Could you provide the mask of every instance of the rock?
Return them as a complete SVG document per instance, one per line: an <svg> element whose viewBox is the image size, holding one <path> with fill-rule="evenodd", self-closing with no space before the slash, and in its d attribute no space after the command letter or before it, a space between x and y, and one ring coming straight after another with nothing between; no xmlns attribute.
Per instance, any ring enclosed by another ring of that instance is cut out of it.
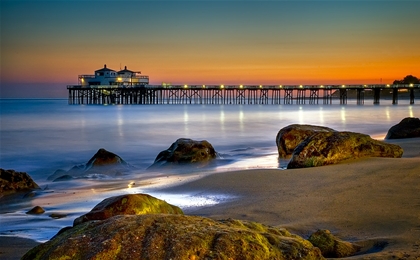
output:
<svg viewBox="0 0 420 260"><path fill-rule="evenodd" d="M126 165L127 164L122 158L117 155L102 148L97 151L97 152L88 162L86 165L86 170L99 166L104 166L120 164Z"/></svg>
<svg viewBox="0 0 420 260"><path fill-rule="evenodd" d="M152 168L161 166L184 165L189 164L193 164L196 166L204 166L217 157L217 153L213 147L209 142L205 140L201 141L196 141L191 139L181 138L175 142L166 150L159 153L154 162L154 164L148 168Z"/></svg>
<svg viewBox="0 0 420 260"><path fill-rule="evenodd" d="M288 169L295 168L299 168L319 166L334 164L346 160L367 157L385 157L398 158L402 156L404 150L399 146L394 144L390 144L380 141L372 139L370 136L364 134L349 132L319 132L304 140L294 151L291 159L287 167Z"/></svg>
<svg viewBox="0 0 420 260"><path fill-rule="evenodd" d="M287 158L292 154L294 150L302 141L316 133L321 132L336 132L332 129L327 127L320 126L308 125L292 124L281 129L278 133L276 137L276 142L278 150L279 156L281 158Z"/></svg>
<svg viewBox="0 0 420 260"><path fill-rule="evenodd" d="M357 253L361 248L361 247L346 241L341 240L333 235L331 233L329 230L319 230L310 236L308 240L316 247L318 247L321 251L323 256L329 258L339 258L348 257L353 255Z"/></svg>
<svg viewBox="0 0 420 260"><path fill-rule="evenodd" d="M164 201L151 196L147 194L127 194L123 195L111 197L104 200L98 204L89 212L82 216L75 219L73 224L77 225L87 221L96 220L102 220L118 215L129 215L152 214L157 214L161 213L168 214L183 214L182 210L178 207L170 204Z"/></svg>
<svg viewBox="0 0 420 260"><path fill-rule="evenodd" d="M96 175L113 176L111 177L119 176L123 174L128 171L132 170L133 167L126 162L119 156L102 148L97 151L97 153L85 164L73 166L69 171L65 171L60 169L54 172L55 173L48 177L48 180L59 181L67 181L76 178L83 178L92 177Z"/></svg>
<svg viewBox="0 0 420 260"><path fill-rule="evenodd" d="M38 206L36 206L27 212L25 213L28 214L43 214L45 211L42 207Z"/></svg>
<svg viewBox="0 0 420 260"><path fill-rule="evenodd" d="M411 138L420 137L420 120L419 118L407 117L408 118L404 118L399 124L393 126L389 129L385 139L392 139Z"/></svg>
<svg viewBox="0 0 420 260"><path fill-rule="evenodd" d="M26 191L34 189L38 189L40 188L26 172L17 172L13 170L8 170L0 169L0 195L4 195L16 192Z"/></svg>
<svg viewBox="0 0 420 260"><path fill-rule="evenodd" d="M257 223L234 220L217 221L202 217L195 216L156 214L148 214L146 215L125 215L117 216L101 221L90 221L61 231L49 241L32 249L24 255L22 259L156 259L291 259L324 259L319 249L306 240L298 236L291 234L286 230L270 227Z"/></svg>
<svg viewBox="0 0 420 260"><path fill-rule="evenodd" d="M68 181L74 179L71 175L66 174L64 175L63 175L59 177L54 179L53 182Z"/></svg>
<svg viewBox="0 0 420 260"><path fill-rule="evenodd" d="M48 216L54 219L59 219L67 217L67 214L59 213L53 213Z"/></svg>

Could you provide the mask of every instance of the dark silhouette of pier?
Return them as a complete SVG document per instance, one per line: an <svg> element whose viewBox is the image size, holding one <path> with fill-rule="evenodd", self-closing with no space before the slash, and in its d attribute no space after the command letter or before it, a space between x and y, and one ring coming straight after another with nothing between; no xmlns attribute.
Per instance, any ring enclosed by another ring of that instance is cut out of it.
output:
<svg viewBox="0 0 420 260"><path fill-rule="evenodd" d="M408 96L410 104L414 104L415 96L415 89L420 89L420 84L399 84L397 85L371 84L369 85L132 85L128 86L120 85L92 85L88 86L74 85L67 86L68 92L68 100L69 104L152 104L156 105L173 104L241 104L249 105L254 104L270 104L274 105L279 104L332 104L334 99L338 99L340 104L347 104L349 97L349 92L353 95L359 105L364 104L365 96L372 96L373 100L373 104L380 104L381 94L385 91L392 100L392 104L398 104L399 96L403 93Z"/></svg>

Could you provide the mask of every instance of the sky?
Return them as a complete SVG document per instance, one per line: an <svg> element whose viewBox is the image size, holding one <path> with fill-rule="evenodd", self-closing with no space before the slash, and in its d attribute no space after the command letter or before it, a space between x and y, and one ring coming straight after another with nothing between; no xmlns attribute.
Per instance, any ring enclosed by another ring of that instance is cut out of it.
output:
<svg viewBox="0 0 420 260"><path fill-rule="evenodd" d="M420 77L420 1L339 0L273 1L209 1L201 0L179 1L140 1L68 0L41 1L1 0L1 77L0 98L10 98L67 97L67 85L77 84L78 75L91 74L105 65L115 71L125 67L149 76L152 84L170 83L177 84L386 84L409 75Z"/></svg>

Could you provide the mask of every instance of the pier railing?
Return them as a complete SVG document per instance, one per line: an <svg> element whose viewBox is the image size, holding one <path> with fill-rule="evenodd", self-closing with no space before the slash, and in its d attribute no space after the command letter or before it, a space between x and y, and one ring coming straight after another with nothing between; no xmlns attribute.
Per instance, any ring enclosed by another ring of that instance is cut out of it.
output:
<svg viewBox="0 0 420 260"><path fill-rule="evenodd" d="M398 100L402 93L409 98L410 104L414 104L415 96L415 92L420 93L420 84L394 85L374 84L364 85L136 85L132 86L122 85L92 85L88 86L74 85L67 86L69 94L69 104L274 104L332 104L333 99L338 99L340 104L347 104L348 98L353 98L357 100L357 104L364 104L365 97L372 97L374 104L380 104L381 95L392 99L392 104L398 104Z"/></svg>

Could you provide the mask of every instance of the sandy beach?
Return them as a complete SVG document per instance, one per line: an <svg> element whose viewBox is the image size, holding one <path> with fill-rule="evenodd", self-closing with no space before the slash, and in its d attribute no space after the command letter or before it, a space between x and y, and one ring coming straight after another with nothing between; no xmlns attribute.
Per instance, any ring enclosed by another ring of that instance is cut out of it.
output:
<svg viewBox="0 0 420 260"><path fill-rule="evenodd" d="M388 141L402 146L404 150L403 158L369 158L354 160L331 166L289 170L271 169L255 169L216 173L175 186L155 189L159 192L182 194L189 193L198 196L209 194L223 194L232 197L215 205L196 208L185 208L184 213L191 215L198 215L216 219L232 218L260 222L272 226L285 227L290 231L306 238L317 229L327 229L340 238L364 246L361 253L348 259L420 259L420 165L420 138ZM18 259L30 248L35 245L34 241L18 238L0 237L0 259Z"/></svg>

